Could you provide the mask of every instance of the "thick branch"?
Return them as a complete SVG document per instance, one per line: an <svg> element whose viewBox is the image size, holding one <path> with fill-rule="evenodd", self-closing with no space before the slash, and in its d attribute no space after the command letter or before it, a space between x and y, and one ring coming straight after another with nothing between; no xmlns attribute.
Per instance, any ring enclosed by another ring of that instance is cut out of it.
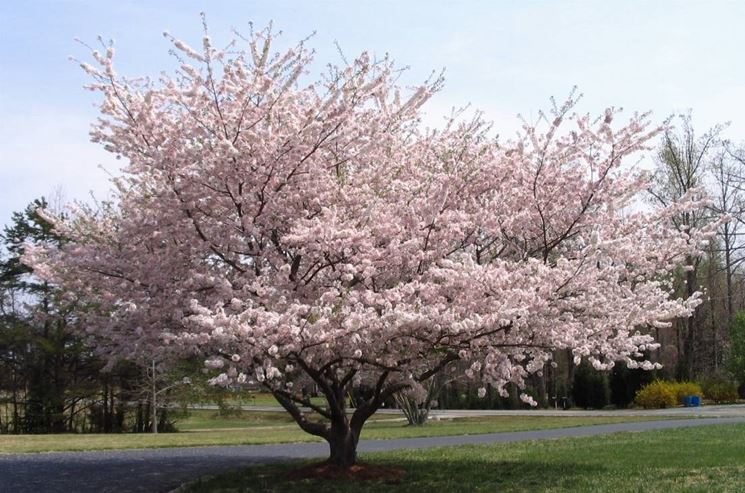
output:
<svg viewBox="0 0 745 493"><path fill-rule="evenodd" d="M282 406L293 418L300 427L304 431L310 434L324 438L328 438L328 434L329 430L327 426L321 423L313 422L308 420L305 415L294 402L282 394L270 389L277 400Z"/></svg>

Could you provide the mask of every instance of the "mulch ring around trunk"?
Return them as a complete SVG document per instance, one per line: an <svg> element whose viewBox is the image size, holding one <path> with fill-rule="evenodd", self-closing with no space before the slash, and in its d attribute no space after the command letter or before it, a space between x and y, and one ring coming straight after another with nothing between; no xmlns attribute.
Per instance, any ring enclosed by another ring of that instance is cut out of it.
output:
<svg viewBox="0 0 745 493"><path fill-rule="evenodd" d="M309 465L289 472L286 479L293 480L316 479L341 480L356 480L363 481L372 480L383 481L389 483L397 483L401 481L406 473L404 469L391 467L385 467L360 463L346 468L324 462Z"/></svg>

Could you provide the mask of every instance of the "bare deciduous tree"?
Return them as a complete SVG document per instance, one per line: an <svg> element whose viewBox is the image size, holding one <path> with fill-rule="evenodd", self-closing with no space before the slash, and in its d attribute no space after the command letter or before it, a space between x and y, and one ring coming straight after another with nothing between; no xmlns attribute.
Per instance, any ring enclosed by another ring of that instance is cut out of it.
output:
<svg viewBox="0 0 745 493"><path fill-rule="evenodd" d="M702 193L706 183L707 168L714 156L721 147L719 135L724 127L719 124L700 136L693 129L691 113L678 116L679 127L670 127L664 132L657 156L657 166L655 174L654 185L649 191L657 205L666 206L682 197L692 193ZM683 330L678 331L676 341L679 358L678 377L691 378L695 372L694 355L697 337L700 327L699 316L695 315L681 322ZM702 259L690 257L685 263L692 267L683 274L681 289L687 297L700 289L699 274ZM710 214L705 211L686 211L674 219L675 226L682 232L701 226L710 220Z"/></svg>

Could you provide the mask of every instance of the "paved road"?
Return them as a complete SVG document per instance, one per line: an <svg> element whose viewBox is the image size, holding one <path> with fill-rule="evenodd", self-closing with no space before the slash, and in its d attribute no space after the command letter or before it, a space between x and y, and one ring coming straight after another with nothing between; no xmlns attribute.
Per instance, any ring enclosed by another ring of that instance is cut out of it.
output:
<svg viewBox="0 0 745 493"><path fill-rule="evenodd" d="M299 458L325 457L328 447L323 443L305 443L255 446L203 447L89 452L65 452L34 454L0 455L0 493L46 493L167 492L184 482L196 479L200 476L252 464L282 461ZM638 422L544 430L478 435L389 440L368 440L360 442L359 451L364 452L385 451L406 448L411 449L468 444L482 444L596 435L620 432L631 432L730 423L745 423L745 417L728 417Z"/></svg>
<svg viewBox="0 0 745 493"><path fill-rule="evenodd" d="M711 405L696 407L678 407L666 409L633 409L611 410L595 410L573 409L568 410L554 409L491 410L434 410L429 413L434 420L438 418L445 419L457 417L498 416L598 416L604 417L615 416L684 417L745 417L745 403L736 405ZM276 406L243 406L240 408L247 411L268 412L286 412L283 408ZM396 409L380 409L375 414L402 416L401 410ZM218 409L217 405L204 405L193 407L199 409Z"/></svg>
<svg viewBox="0 0 745 493"><path fill-rule="evenodd" d="M479 416L599 416L605 417L618 416L659 417L745 417L745 403L735 405L711 405L696 407L677 407L665 409L632 409L610 410L592 410L576 409L564 410L542 409L510 410L435 410L430 413L433 418L439 417L444 418Z"/></svg>

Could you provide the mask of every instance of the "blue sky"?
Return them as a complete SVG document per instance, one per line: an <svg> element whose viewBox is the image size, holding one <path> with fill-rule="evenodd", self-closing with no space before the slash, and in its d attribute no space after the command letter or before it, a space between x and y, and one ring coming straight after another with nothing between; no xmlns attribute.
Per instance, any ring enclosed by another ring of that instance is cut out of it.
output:
<svg viewBox="0 0 745 493"><path fill-rule="evenodd" d="M726 137L745 142L745 1L552 1L303 1L209 1L3 0L0 4L0 154L0 224L8 221L11 211L21 209L34 198L60 187L68 198L85 199L90 190L103 197L107 189L107 173L117 173L113 158L88 140L88 124L96 117L95 95L81 89L87 78L67 56L87 57L87 50L74 42L74 37L93 44L98 34L116 41L119 72L130 76L155 74L172 64L163 30L197 46L201 38L199 12L206 11L212 37L227 43L232 26L244 31L249 21L260 27L271 21L283 31L282 42L289 44L316 32L311 44L317 49L319 63L338 62L335 40L349 57L363 50L391 54L398 64L411 66L405 80L413 84L426 78L432 70L446 69L446 88L429 104L427 121L434 123L452 107L470 103L486 112L502 135L511 134L518 125L517 112L529 117L548 105L548 97L564 98L576 84L584 95L580 110L600 113L607 106L620 106L630 112L652 110L656 121L692 108L695 127L701 131L717 123L731 121Z"/></svg>

